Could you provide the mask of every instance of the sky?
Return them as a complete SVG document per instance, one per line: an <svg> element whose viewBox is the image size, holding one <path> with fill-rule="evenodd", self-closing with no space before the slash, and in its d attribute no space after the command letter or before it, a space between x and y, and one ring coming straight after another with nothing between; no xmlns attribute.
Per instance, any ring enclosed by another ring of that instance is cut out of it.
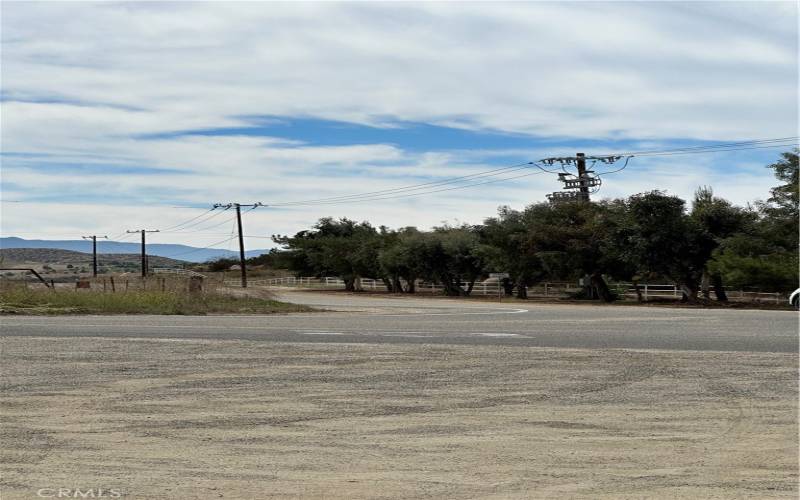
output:
<svg viewBox="0 0 800 500"><path fill-rule="evenodd" d="M0 193L0 233L32 239L74 239L89 233L136 240L126 229L163 229L148 241L233 248L231 212L177 233L168 228L204 213L213 203L277 203L340 196L437 181L554 156L648 150L798 135L798 15L796 2L596 2L434 3L100 2L2 2ZM243 215L248 248L269 248L271 234L295 234L324 216L346 217L392 227L479 223L503 205L521 209L562 188L554 174L539 173L506 181L406 198L328 205L261 207ZM606 176L596 198L615 198L658 189L690 199L698 186L711 185L716 194L739 204L767 198L776 181L765 166L777 160L780 148L725 153L633 158L624 171Z"/></svg>

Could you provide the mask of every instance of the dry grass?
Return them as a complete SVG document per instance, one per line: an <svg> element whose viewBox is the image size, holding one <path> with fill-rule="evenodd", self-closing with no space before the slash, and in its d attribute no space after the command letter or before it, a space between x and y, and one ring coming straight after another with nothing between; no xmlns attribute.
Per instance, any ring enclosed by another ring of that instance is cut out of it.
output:
<svg viewBox="0 0 800 500"><path fill-rule="evenodd" d="M306 306L286 303L278 301L268 294L255 295L237 295L216 290L192 293L178 286L171 286L156 290L102 291L102 289L81 290L58 288L54 290L43 288L4 285L0 290L0 314L28 314L43 315L66 314L180 314L191 315L215 313L268 314L309 311L313 309Z"/></svg>

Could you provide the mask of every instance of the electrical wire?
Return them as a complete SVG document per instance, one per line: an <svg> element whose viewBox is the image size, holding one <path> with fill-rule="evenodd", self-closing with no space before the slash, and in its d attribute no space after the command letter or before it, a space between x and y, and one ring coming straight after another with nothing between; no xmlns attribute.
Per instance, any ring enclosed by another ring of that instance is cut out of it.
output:
<svg viewBox="0 0 800 500"><path fill-rule="evenodd" d="M179 228L181 232L185 230L190 228L199 226L211 220L225 212L228 208L218 211L216 209L212 209L205 214L210 214L210 216L200 220L194 222ZM178 232L176 231L169 231L172 232Z"/></svg>
<svg viewBox="0 0 800 500"><path fill-rule="evenodd" d="M630 156L626 157L625 162L622 167L614 170L602 172L597 174L596 177L599 178L603 175L611 174L619 172L623 170L627 167L628 163L633 156Z"/></svg>
<svg viewBox="0 0 800 500"><path fill-rule="evenodd" d="M775 148L784 148L796 145L792 143L786 143L784 144L777 144L754 146L749 147L727 148L712 149L693 151L672 152L641 154L634 154L633 156L643 157L662 156L667 156L691 154L704 154L722 152L731 152L749 150Z"/></svg>
<svg viewBox="0 0 800 500"><path fill-rule="evenodd" d="M495 179L488 181L461 186L432 190L419 193L403 194L395 196L388 196L367 198L359 200L358 199L354 200L336 201L315 203L314 205L327 205L345 203L355 203L375 201L405 198L419 196L441 192L470 188L478 186L490 184L542 174L543 172L536 171L520 175L499 179Z"/></svg>
<svg viewBox="0 0 800 500"><path fill-rule="evenodd" d="M205 247L197 248L187 251L164 256L159 257L173 258L179 256L185 255L199 251L209 249L215 245L226 243L233 238L227 238L217 242L212 243Z"/></svg>
<svg viewBox="0 0 800 500"><path fill-rule="evenodd" d="M212 208L205 211L197 216L175 225L166 228L161 230L161 232L174 230L192 222L206 215L215 210L216 209ZM175 208L181 208L179 207L172 207Z"/></svg>
<svg viewBox="0 0 800 500"><path fill-rule="evenodd" d="M460 182L464 180L486 177L491 177L529 168L535 162L526 162L509 166L441 180L406 186L395 188L337 196L288 202L268 203L267 205L272 207L296 205L307 205L321 203L347 201L353 198L362 198L417 191L428 188Z"/></svg>
<svg viewBox="0 0 800 500"><path fill-rule="evenodd" d="M236 221L233 221L230 233L230 238L228 246L228 250L232 251L233 241L233 240L236 235L237 224Z"/></svg>
<svg viewBox="0 0 800 500"><path fill-rule="evenodd" d="M796 145L799 137L790 137L745 141L698 146L658 150L653 150L635 151L596 156L602 157L617 156L640 156L661 155L684 154L692 154L699 152L731 151L749 149L756 149L772 147L782 147Z"/></svg>
<svg viewBox="0 0 800 500"><path fill-rule="evenodd" d="M170 234L192 234L198 232L216 228L224 225L232 221L237 220L235 215L230 218L226 219L221 222L207 226L201 227L191 231L186 231L184 227L178 231L171 231Z"/></svg>

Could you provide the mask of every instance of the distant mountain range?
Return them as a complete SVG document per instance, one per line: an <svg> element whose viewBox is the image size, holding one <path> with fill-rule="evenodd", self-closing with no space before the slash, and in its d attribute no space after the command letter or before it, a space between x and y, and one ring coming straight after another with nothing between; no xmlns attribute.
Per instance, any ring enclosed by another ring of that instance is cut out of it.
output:
<svg viewBox="0 0 800 500"><path fill-rule="evenodd" d="M147 245L146 251L148 255L163 257L191 262L204 262L221 258L238 258L238 252L221 249L192 247L187 245L154 243ZM0 249L25 248L35 248L58 249L87 253L92 253L92 242L88 240L28 240L16 237L1 237L0 242ZM119 242L103 240L98 240L97 248L98 254L139 254L142 248L138 242ZM269 251L264 249L246 251L246 258L258 256Z"/></svg>
<svg viewBox="0 0 800 500"><path fill-rule="evenodd" d="M9 265L19 266L25 264L60 264L64 265L71 264L77 267L90 267L92 263L92 255L88 253L48 248L0 248L0 257L4 266ZM140 254L112 254L98 253L98 265L102 268L107 268L111 269L132 267L138 271L140 264ZM153 255L148 255L148 263L151 268L160 267L181 267L187 262Z"/></svg>

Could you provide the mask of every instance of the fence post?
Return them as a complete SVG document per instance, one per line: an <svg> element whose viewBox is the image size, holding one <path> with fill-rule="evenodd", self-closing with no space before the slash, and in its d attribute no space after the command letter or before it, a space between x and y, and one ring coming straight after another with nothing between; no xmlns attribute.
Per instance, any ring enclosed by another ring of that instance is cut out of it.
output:
<svg viewBox="0 0 800 500"><path fill-rule="evenodd" d="M644 284L644 298L646 302L648 299L648 284Z"/></svg>
<svg viewBox="0 0 800 500"><path fill-rule="evenodd" d="M115 293L115 284L113 276L109 277L110 281L112 293Z"/></svg>

